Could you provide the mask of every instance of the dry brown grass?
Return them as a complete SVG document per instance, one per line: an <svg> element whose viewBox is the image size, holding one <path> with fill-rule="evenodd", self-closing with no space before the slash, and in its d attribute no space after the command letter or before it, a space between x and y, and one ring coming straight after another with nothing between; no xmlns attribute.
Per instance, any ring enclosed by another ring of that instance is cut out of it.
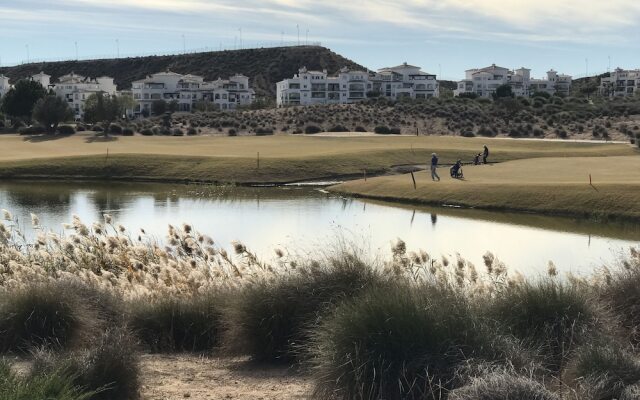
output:
<svg viewBox="0 0 640 400"><path fill-rule="evenodd" d="M618 156L612 157L543 158L511 161L495 165L463 166L465 180L450 179L447 168L440 168L441 182L433 182L426 172L415 173L418 188L414 189L410 175L386 176L364 180L353 181L332 187L332 191L381 199L436 204L451 204L490 209L505 209L551 213L609 216L640 218L640 204L637 200L640 196L640 156ZM593 175L593 186L589 186L589 174Z"/></svg>

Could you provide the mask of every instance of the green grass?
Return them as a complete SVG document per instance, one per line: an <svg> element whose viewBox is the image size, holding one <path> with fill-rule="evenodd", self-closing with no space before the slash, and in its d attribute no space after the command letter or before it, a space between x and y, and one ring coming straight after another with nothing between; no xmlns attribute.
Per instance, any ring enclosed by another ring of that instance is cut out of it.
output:
<svg viewBox="0 0 640 400"><path fill-rule="evenodd" d="M23 377L18 376L5 361L0 361L0 397L4 400L90 400L94 394L79 387L74 385L72 376L69 376L66 372L59 369L48 373L38 374L33 376Z"/></svg>

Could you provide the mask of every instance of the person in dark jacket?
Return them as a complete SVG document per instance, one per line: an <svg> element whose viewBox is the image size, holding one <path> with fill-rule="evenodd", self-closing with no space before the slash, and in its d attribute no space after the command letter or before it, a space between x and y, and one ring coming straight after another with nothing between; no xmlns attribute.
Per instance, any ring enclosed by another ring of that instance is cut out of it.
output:
<svg viewBox="0 0 640 400"><path fill-rule="evenodd" d="M487 164L487 159L489 155L489 150L487 146L488 145L484 145L483 156L483 164Z"/></svg>
<svg viewBox="0 0 640 400"><path fill-rule="evenodd" d="M438 158L436 153L432 153L431 166L431 174L432 180L436 181L434 180L440 181L440 178L437 173Z"/></svg>

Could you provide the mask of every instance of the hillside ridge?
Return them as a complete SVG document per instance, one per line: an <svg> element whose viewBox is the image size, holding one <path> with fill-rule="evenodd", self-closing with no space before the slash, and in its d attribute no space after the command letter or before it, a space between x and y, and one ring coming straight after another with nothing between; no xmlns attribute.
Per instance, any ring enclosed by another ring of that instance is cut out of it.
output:
<svg viewBox="0 0 640 400"><path fill-rule="evenodd" d="M322 70L326 69L331 75L343 67L366 70L367 68L322 46L297 46L293 47L281 47L217 51L161 56L151 56L88 60L74 60L23 64L9 67L0 67L0 73L9 77L12 82L38 73L42 71L52 76L52 83L60 76L73 72L87 77L109 76L114 78L119 90L129 89L133 81L144 78L148 75L168 70L179 73L199 75L208 80L214 80L220 77L225 78L237 73L243 74L249 77L258 97L275 97L275 83L281 80L294 75L300 67L305 66L310 69Z"/></svg>

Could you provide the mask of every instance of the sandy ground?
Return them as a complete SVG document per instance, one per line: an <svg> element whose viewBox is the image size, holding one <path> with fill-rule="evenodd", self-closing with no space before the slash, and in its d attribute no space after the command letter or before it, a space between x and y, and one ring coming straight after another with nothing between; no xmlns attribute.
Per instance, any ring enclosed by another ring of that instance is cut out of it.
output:
<svg viewBox="0 0 640 400"><path fill-rule="evenodd" d="M142 400L207 399L223 399L288 400L309 398L310 382L308 378L299 375L285 367L258 366L250 364L244 359L210 358L192 355L142 355L141 359L142 381Z"/></svg>

